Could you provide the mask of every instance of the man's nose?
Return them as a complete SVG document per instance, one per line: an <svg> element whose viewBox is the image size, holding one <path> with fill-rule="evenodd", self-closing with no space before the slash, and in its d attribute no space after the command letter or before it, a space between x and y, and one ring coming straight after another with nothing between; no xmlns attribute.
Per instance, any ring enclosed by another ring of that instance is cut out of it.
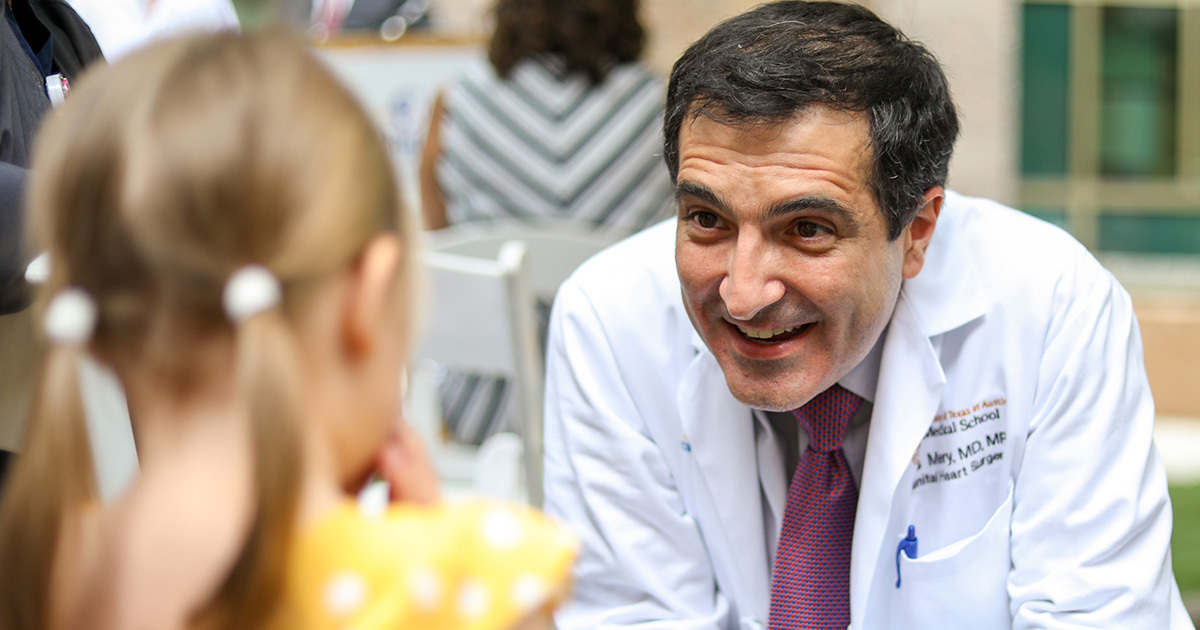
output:
<svg viewBox="0 0 1200 630"><path fill-rule="evenodd" d="M728 272L719 287L719 293L730 316L735 319L744 321L752 319L763 309L779 301L785 294L785 285L773 271L769 253L760 240L752 237L739 239L729 263Z"/></svg>

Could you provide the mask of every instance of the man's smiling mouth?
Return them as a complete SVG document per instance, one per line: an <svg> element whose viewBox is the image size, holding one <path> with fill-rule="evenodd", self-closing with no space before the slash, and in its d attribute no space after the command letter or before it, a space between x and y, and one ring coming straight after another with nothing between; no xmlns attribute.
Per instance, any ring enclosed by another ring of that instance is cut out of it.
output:
<svg viewBox="0 0 1200 630"><path fill-rule="evenodd" d="M761 329L749 328L735 324L733 325L743 337L753 342L761 344L773 344L789 340L802 334L812 327L814 323L810 322L803 324L783 328L773 329Z"/></svg>

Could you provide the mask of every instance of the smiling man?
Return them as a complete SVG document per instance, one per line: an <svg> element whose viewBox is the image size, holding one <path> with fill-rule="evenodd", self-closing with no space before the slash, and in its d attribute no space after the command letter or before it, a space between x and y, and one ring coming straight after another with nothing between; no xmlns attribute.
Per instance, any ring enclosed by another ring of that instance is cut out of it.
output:
<svg viewBox="0 0 1200 630"><path fill-rule="evenodd" d="M715 27L676 62L668 90L664 155L676 185L678 217L621 243L584 265L559 292L551 324L546 407L546 509L573 524L584 540L574 598L557 619L560 628L1069 628L1190 628L1170 567L1171 515L1165 475L1152 443L1153 405L1142 364L1140 338L1128 295L1085 249L1064 232L1009 208L945 191L946 171L959 125L944 75L929 52L857 5L790 1L766 5Z"/></svg>

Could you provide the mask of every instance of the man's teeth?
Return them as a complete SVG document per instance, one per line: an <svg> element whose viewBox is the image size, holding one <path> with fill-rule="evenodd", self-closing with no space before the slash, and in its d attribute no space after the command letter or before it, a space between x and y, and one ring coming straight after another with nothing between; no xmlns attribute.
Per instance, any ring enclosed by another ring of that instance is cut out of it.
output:
<svg viewBox="0 0 1200 630"><path fill-rule="evenodd" d="M759 330L747 328L740 326L737 327L742 333L748 337L755 339L769 339L781 335L795 331L804 325L798 325L790 327L778 329L763 329Z"/></svg>

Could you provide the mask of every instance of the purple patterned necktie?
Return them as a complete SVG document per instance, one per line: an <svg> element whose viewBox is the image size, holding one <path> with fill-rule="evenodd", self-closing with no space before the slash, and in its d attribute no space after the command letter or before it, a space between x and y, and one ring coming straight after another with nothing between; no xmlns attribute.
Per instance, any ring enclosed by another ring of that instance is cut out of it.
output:
<svg viewBox="0 0 1200 630"><path fill-rule="evenodd" d="M809 435L809 443L790 484L775 562L770 604L770 626L773 630L824 628L846 628L850 621L849 598L850 550L858 493L841 447L847 426L860 407L863 399L835 384L792 413Z"/></svg>

